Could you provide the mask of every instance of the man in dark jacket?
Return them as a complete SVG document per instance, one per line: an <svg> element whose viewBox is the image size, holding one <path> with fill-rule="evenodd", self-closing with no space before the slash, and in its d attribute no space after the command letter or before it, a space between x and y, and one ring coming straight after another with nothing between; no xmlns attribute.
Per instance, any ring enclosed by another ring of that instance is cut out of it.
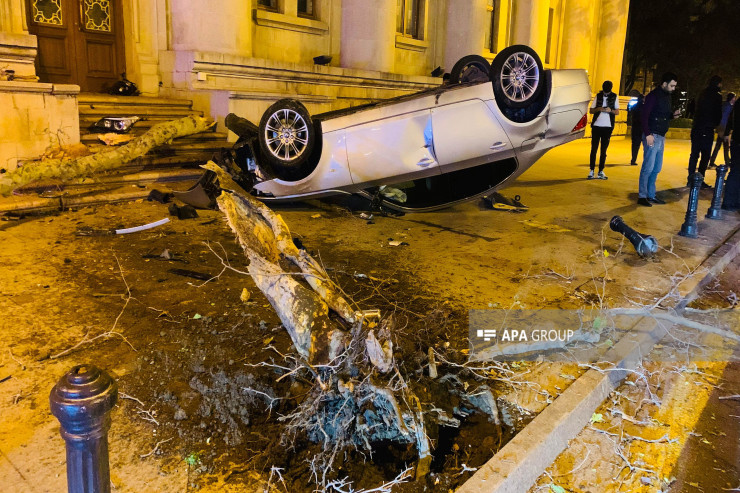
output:
<svg viewBox="0 0 740 493"><path fill-rule="evenodd" d="M722 85L722 78L714 74L710 79L707 87L703 90L698 99L691 132L691 152L688 165L688 186L692 175L697 171L697 161L699 161L699 172L704 176L711 156L714 139L714 130L720 123L722 116L722 97L720 92ZM707 189L712 188L707 184L703 182L701 187Z"/></svg>
<svg viewBox="0 0 740 493"><path fill-rule="evenodd" d="M668 72L662 75L660 86L654 89L646 96L641 116L643 133L643 161L640 172L639 183L639 193L638 204L649 207L654 203L659 204L666 204L663 200L656 197L656 184L657 176L662 169L663 153L665 145L665 135L668 131L670 119L677 118L680 114L680 110L672 111L671 95L677 86L677 75Z"/></svg>
<svg viewBox="0 0 740 493"><path fill-rule="evenodd" d="M722 206L722 209L732 211L740 211L740 109L736 106L732 111L728 119L725 131L725 140L730 146L730 170L725 183L725 189Z"/></svg>

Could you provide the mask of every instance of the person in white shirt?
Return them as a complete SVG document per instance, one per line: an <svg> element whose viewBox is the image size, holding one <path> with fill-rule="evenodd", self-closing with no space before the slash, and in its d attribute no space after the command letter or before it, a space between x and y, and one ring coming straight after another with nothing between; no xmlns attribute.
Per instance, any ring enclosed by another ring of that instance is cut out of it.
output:
<svg viewBox="0 0 740 493"><path fill-rule="evenodd" d="M592 140L590 158L590 171L587 179L607 179L604 172L606 157L611 135L615 125L615 117L619 112L619 100L616 94L612 92L613 83L607 80L602 85L602 91L597 94L591 105L590 113L594 115L592 122ZM601 147L598 176L594 176L596 155L599 147Z"/></svg>

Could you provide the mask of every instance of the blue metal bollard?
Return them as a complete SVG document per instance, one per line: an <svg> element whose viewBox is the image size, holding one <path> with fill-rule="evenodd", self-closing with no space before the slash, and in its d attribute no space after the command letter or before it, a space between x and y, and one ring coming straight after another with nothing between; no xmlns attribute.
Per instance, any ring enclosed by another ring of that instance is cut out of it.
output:
<svg viewBox="0 0 740 493"><path fill-rule="evenodd" d="M703 182L704 177L701 173L695 172L690 179L690 191L688 205L684 223L683 224L679 233L680 236L694 238L698 237L697 216L699 193L700 187Z"/></svg>
<svg viewBox="0 0 740 493"><path fill-rule="evenodd" d="M725 178L725 174L727 170L726 164L722 164L716 168L716 181L711 205L706 214L705 218L718 220L722 218L721 204Z"/></svg>
<svg viewBox="0 0 740 493"><path fill-rule="evenodd" d="M91 365L78 365L59 380L50 393L50 405L52 413L61 423L61 434L66 443L68 493L110 493L110 483L108 445L108 431L110 427L110 411L117 401L118 395L118 386L109 374Z"/></svg>

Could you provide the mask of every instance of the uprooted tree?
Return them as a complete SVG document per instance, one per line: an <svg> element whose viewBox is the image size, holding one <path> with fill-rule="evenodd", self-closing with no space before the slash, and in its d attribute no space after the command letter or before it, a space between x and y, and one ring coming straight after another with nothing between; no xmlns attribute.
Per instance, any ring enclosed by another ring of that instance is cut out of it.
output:
<svg viewBox="0 0 740 493"><path fill-rule="evenodd" d="M217 200L249 261L248 271L259 289L268 299L290 335L299 358L294 358L297 370L302 369L312 375L314 384L309 395L292 414L282 417L290 434L304 433L311 440L322 444L322 452L313 464L317 482L326 484L327 475L338 453L348 447L371 452L372 444L382 440L415 445L418 456L417 478L429 472L431 457L429 440L425 432L421 404L405 382L394 362L390 334L393 327L392 317L379 322L377 335L363 312L354 310L318 262L305 251L296 247L287 226L280 216L246 192L224 171L212 161L204 167L217 173L222 191Z"/></svg>

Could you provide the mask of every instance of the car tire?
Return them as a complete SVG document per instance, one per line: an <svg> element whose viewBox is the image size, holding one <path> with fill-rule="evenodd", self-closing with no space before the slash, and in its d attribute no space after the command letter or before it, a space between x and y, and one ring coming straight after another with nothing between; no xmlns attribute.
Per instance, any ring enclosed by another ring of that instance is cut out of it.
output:
<svg viewBox="0 0 740 493"><path fill-rule="evenodd" d="M261 119L259 126L259 136L260 158L265 161L274 177L286 181L298 181L308 176L315 169L316 163L312 162L313 150L318 139L316 129L311 119L308 111L302 103L292 99L283 99L276 102L267 109Z"/></svg>
<svg viewBox="0 0 740 493"><path fill-rule="evenodd" d="M484 57L477 55L469 55L460 59L453 67L450 73L449 83L454 84L477 82L486 82L490 81L490 75L491 67L489 63Z"/></svg>
<svg viewBox="0 0 740 493"><path fill-rule="evenodd" d="M545 75L542 63L536 52L531 48L525 45L514 45L506 48L497 54L492 63L490 77L492 81L495 97L501 109L510 108L517 109L526 107L537 101L545 86Z"/></svg>

